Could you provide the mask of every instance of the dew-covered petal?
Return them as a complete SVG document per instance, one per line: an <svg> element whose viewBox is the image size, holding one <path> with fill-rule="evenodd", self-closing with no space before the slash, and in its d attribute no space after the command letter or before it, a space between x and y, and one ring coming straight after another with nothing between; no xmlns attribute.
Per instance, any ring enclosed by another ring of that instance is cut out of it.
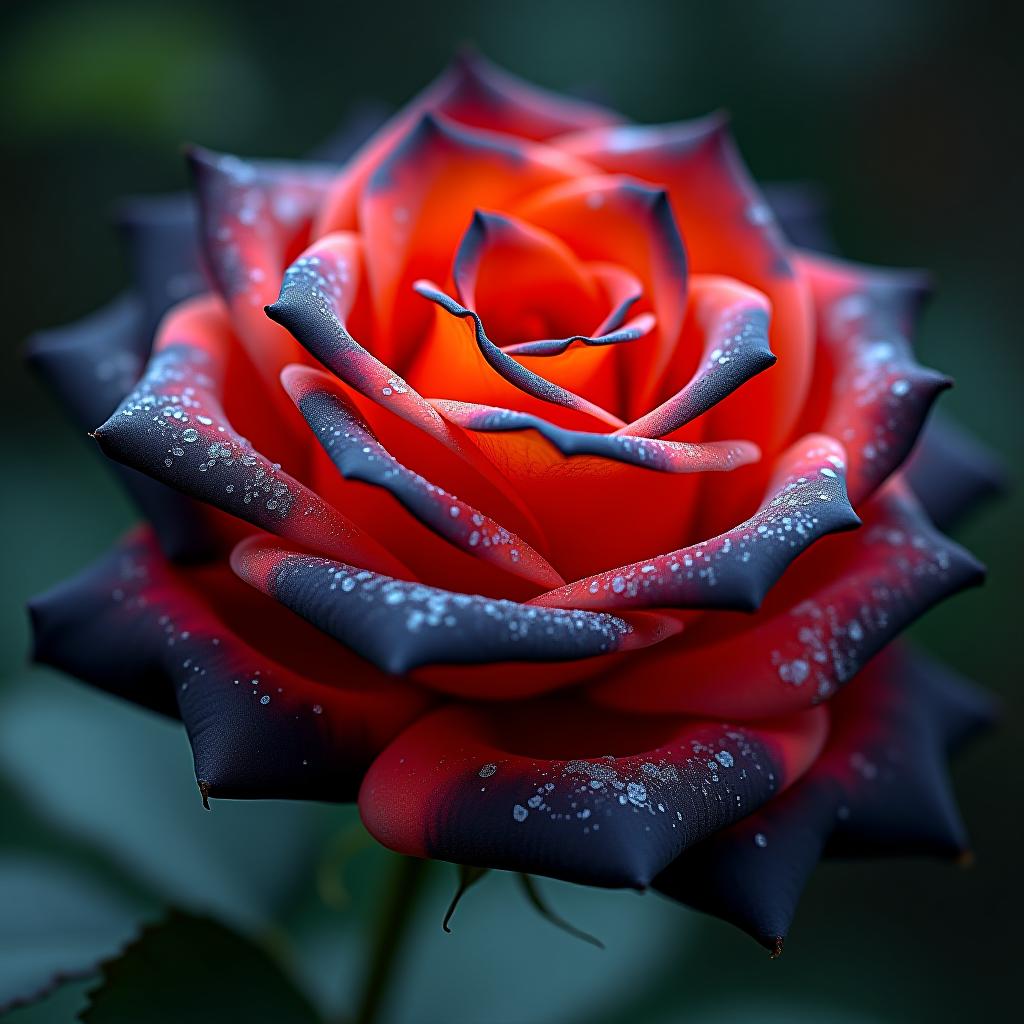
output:
<svg viewBox="0 0 1024 1024"><path fill-rule="evenodd" d="M488 664L498 662L572 661L632 650L662 641L679 627L673 622L653 616L629 621L611 614L538 608L512 601L458 593L377 574L349 564L283 549L268 539L253 538L236 547L231 566L242 579L277 600L387 673L402 674L421 666Z"/></svg>
<svg viewBox="0 0 1024 1024"><path fill-rule="evenodd" d="M565 457L591 456L667 473L691 473L729 471L758 460L759 453L755 445L742 441L725 441L700 443L670 442L645 437L580 431L560 427L539 417L509 409L437 399L432 403L448 420L474 433L492 435L533 430ZM496 460L501 458L493 447L490 451Z"/></svg>
<svg viewBox="0 0 1024 1024"><path fill-rule="evenodd" d="M147 368L135 388L94 435L104 453L121 462L239 519L317 550L402 575L408 572L384 547L261 453L234 430L223 411L222 400L230 337L222 305L210 296L180 304L164 324Z"/></svg>
<svg viewBox="0 0 1024 1024"><path fill-rule="evenodd" d="M775 451L792 435L809 390L814 359L813 314L808 287L793 267L788 244L774 220L773 211L746 169L724 118L716 115L694 121L652 126L626 125L578 133L558 141L569 152L612 173L629 175L665 189L685 245L691 273L725 275L765 293L772 305L771 348L780 361L772 373L761 376L710 414L717 436L748 436L766 451Z"/></svg>
<svg viewBox="0 0 1024 1024"><path fill-rule="evenodd" d="M847 536L828 538L812 548L775 588L757 613L740 625L719 616L707 616L679 638L620 670L596 686L592 698L609 706L654 713L726 714L743 719L788 713L830 698L895 637L932 606L983 579L984 570L968 552L935 529L905 485L897 477L862 507L863 526Z"/></svg>
<svg viewBox="0 0 1024 1024"><path fill-rule="evenodd" d="M923 273L865 267L805 253L798 258L797 267L810 284L816 307L819 355L811 414L820 429L840 439L848 449L848 487L855 508L899 466L912 448L935 398L952 383L946 376L917 363L909 341L929 290Z"/></svg>
<svg viewBox="0 0 1024 1024"><path fill-rule="evenodd" d="M967 850L967 839L945 767L949 754L973 733L992 722L992 700L929 659L896 646L879 655L833 703L832 728L823 754L790 790L749 817L688 850L655 880L654 886L666 894L737 925L775 953L780 952L803 888L823 853L841 856L933 855L956 858Z"/></svg>
<svg viewBox="0 0 1024 1024"><path fill-rule="evenodd" d="M355 339L346 324L360 291L363 275L362 241L353 232L336 232L316 241L286 271L279 299L265 310L270 317L287 328L317 360L327 367L349 388L381 409L381 413L368 422L392 450L394 442L401 439L403 451L413 454L415 465L429 465L462 491L468 490L517 521L519 530L533 515L491 465L395 370L381 362ZM412 428L396 438L396 427L403 423ZM374 410L361 406L365 418Z"/></svg>
<svg viewBox="0 0 1024 1024"><path fill-rule="evenodd" d="M351 800L367 765L378 751L430 703L422 693L384 676L320 638L318 634L236 580L225 566L177 572L163 559L151 533L143 527L128 535L117 547L85 571L31 602L36 659L138 703L182 718L193 747L196 775L205 796Z"/></svg>
<svg viewBox="0 0 1024 1024"><path fill-rule="evenodd" d="M431 713L401 734L377 759L367 775L359 796L360 813L369 831L386 846L402 853L479 867L515 870L599 886L643 888L688 846L747 815L787 787L807 769L824 742L827 723L820 710L747 728L678 717L605 714L580 702L545 700L495 708L455 704Z"/></svg>
<svg viewBox="0 0 1024 1024"><path fill-rule="evenodd" d="M245 160L196 148L188 153L200 209L203 251L217 289L230 309L234 327L273 401L279 404L283 425L290 428L302 425L278 387L278 375L286 364L306 361L305 354L292 336L265 316L263 308L277 297L283 272L293 257L309 243L312 219L335 171L325 165Z"/></svg>
<svg viewBox="0 0 1024 1024"><path fill-rule="evenodd" d="M84 433L114 412L139 378L149 354L150 338L146 328L146 307L142 300L127 293L100 310L75 323L35 334L28 346L28 361L54 394L64 414ZM126 466L109 464L144 516L153 524L165 553L171 558L194 561L208 557L224 546L221 529L201 505Z"/></svg>
<svg viewBox="0 0 1024 1024"><path fill-rule="evenodd" d="M847 499L844 477L844 454L842 446L825 435L809 435L791 447L779 460L765 499L756 514L736 527L708 540L590 576L535 598L531 603L547 606L620 609L662 607L755 610L791 562L819 538L860 524Z"/></svg>
<svg viewBox="0 0 1024 1024"><path fill-rule="evenodd" d="M906 463L904 476L932 521L939 529L948 529L958 524L981 503L1002 493L1007 487L1006 469L992 451L957 423L935 412L928 420L914 449Z"/></svg>
<svg viewBox="0 0 1024 1024"><path fill-rule="evenodd" d="M324 372L300 367L289 367L282 378L285 387L330 458L345 479L363 482L386 490L410 513L444 539L466 553L543 587L559 585L561 578L545 559L523 540L490 517L402 464L383 447L336 382Z"/></svg>
<svg viewBox="0 0 1024 1024"><path fill-rule="evenodd" d="M733 280L709 275L695 275L691 280L691 299L681 347L684 353L691 347L700 351L700 361L689 380L678 390L654 409L620 429L617 433L662 438L701 416L758 374L775 364L776 358L769 346L768 333L770 307L764 295Z"/></svg>
<svg viewBox="0 0 1024 1024"><path fill-rule="evenodd" d="M289 330L312 355L355 391L386 408L456 451L460 450L459 441L432 407L399 375L360 344L347 329L346 322L355 302L363 273L362 242L355 233L338 232L319 239L297 258L286 270L278 299L265 310L269 317Z"/></svg>

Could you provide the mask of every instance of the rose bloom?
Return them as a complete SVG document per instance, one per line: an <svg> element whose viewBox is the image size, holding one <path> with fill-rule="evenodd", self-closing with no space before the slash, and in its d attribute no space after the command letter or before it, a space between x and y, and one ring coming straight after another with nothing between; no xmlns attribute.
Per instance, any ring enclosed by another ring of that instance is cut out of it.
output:
<svg viewBox="0 0 1024 1024"><path fill-rule="evenodd" d="M987 486L966 439L929 432L910 474L901 469L946 378L916 363L909 342L928 286L920 273L861 267L795 247L741 162L723 117L643 127L599 106L546 94L473 57L462 59L346 159L323 163L256 162L193 149L195 196L126 204L122 217L136 281L130 293L82 324L39 336L32 356L68 409L118 467L146 518L101 561L32 603L37 659L181 721L190 739L202 797L357 800L365 826L385 846L408 855L613 887L652 888L734 922L777 951L804 882L822 854L963 853L967 843L944 770L947 752L990 717L988 699L892 639L932 604L981 579L980 565L932 524L964 505ZM793 238L814 228L799 194L778 197Z"/></svg>

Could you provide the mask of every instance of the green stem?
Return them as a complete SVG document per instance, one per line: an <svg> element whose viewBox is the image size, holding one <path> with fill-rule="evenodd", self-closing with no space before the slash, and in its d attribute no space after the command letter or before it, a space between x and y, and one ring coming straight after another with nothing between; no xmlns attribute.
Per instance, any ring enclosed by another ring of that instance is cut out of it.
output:
<svg viewBox="0 0 1024 1024"><path fill-rule="evenodd" d="M422 892L429 864L426 860L403 856L398 860L390 877L376 924L364 986L354 1024L375 1024L389 993L390 982Z"/></svg>

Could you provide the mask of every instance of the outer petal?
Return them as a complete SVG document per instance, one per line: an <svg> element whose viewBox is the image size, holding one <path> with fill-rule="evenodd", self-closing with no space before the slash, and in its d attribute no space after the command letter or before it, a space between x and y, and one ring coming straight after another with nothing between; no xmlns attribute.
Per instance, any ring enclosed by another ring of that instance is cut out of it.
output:
<svg viewBox="0 0 1024 1024"><path fill-rule="evenodd" d="M936 413L928 421L916 446L906 464L904 476L931 519L941 529L947 529L957 524L979 504L1001 493L1007 485L1005 468L988 448L956 423Z"/></svg>
<svg viewBox="0 0 1024 1024"><path fill-rule="evenodd" d="M846 856L913 854L959 856L968 846L946 771L946 756L970 735L992 721L992 700L921 656L894 648L879 656L834 703L833 728L823 755L791 790L745 820L689 850L655 880L655 887L675 898L734 923L776 953L780 952L800 895L823 850Z"/></svg>
<svg viewBox="0 0 1024 1024"><path fill-rule="evenodd" d="M318 549L404 575L407 571L393 556L331 506L260 453L234 431L220 404L230 340L222 309L214 299L204 298L180 305L166 322L150 364L135 390L94 434L104 453L247 522Z"/></svg>
<svg viewBox="0 0 1024 1024"><path fill-rule="evenodd" d="M381 747L428 704L425 696L381 676L338 650L325 657L321 638L262 598L254 605L254 595L221 569L199 571L192 577L173 572L162 558L149 531L140 529L127 537L116 549L80 575L32 602L36 658L127 698L168 713L178 713L184 721L195 756L196 775L204 796L350 800L367 764ZM286 667L267 650L282 652L292 667ZM219 609L207 602L219 595Z"/></svg>
<svg viewBox="0 0 1024 1024"><path fill-rule="evenodd" d="M517 137L541 141L567 132L613 124L623 120L620 115L603 107L552 93L513 76L475 54L465 54L455 60L441 76L370 138L335 182L320 217L316 235L334 230L355 228L358 202L370 177L393 152L425 113L434 112L461 124Z"/></svg>
<svg viewBox="0 0 1024 1024"><path fill-rule="evenodd" d="M463 51L428 92L429 107L458 122L519 137L541 141L570 131L603 126L622 122L622 116L606 107L544 89L511 74L475 52Z"/></svg>
<svg viewBox="0 0 1024 1024"><path fill-rule="evenodd" d="M798 778L817 755L825 736L826 719L817 713L748 728L677 718L606 715L575 702L541 701L493 710L457 704L437 711L404 732L376 761L366 776L358 802L366 828L384 845L410 855L546 875L591 885L643 888L687 846L746 815Z"/></svg>
<svg viewBox="0 0 1024 1024"><path fill-rule="evenodd" d="M145 306L144 334L151 339L163 315L176 303L207 289L207 282L200 263L198 212L196 202L191 195L182 193L153 197L127 199L118 204L116 219L126 250L133 283Z"/></svg>
<svg viewBox="0 0 1024 1024"><path fill-rule="evenodd" d="M539 609L516 602L463 594L394 579L347 564L290 551L255 537L235 548L231 565L242 579L274 598L387 673L400 674L425 665L486 664L513 661L568 661L586 659L654 644L673 632L674 624L652 617L637 619L638 626L608 613Z"/></svg>
<svg viewBox="0 0 1024 1024"><path fill-rule="evenodd" d="M632 609L661 607L755 610L789 564L813 542L828 533L850 529L860 524L846 497L842 446L824 435L810 435L789 449L780 459L766 498L757 513L739 526L709 540L571 583L534 599L531 603L545 606Z"/></svg>
<svg viewBox="0 0 1024 1024"><path fill-rule="evenodd" d="M126 294L104 308L75 324L37 334L29 344L29 361L55 395L71 421L84 432L111 414L134 386L149 354L150 338L146 331L146 312L142 301ZM211 556L223 543L218 525L202 506L128 467L111 466L145 517L153 523L165 553L176 560L195 561Z"/></svg>
<svg viewBox="0 0 1024 1024"><path fill-rule="evenodd" d="M828 198L824 190L818 185L810 182L799 181L795 182L775 182L762 184L762 191L788 241L795 247L825 253L835 252L837 248L828 220Z"/></svg>
<svg viewBox="0 0 1024 1024"><path fill-rule="evenodd" d="M677 641L658 649L640 663L628 664L595 691L594 698L609 705L645 712L724 714L744 718L790 713L831 697L879 651L933 605L982 579L985 571L970 554L935 530L901 480L895 478L863 508L864 526L846 538L832 538L815 547L782 580L760 611L740 628L719 616L708 616Z"/></svg>
<svg viewBox="0 0 1024 1024"><path fill-rule="evenodd" d="M844 442L849 454L849 490L855 508L899 466L911 450L935 397L952 383L947 377L916 363L908 340L928 290L921 273L862 267L819 256L801 255L797 265L812 287L817 314L820 359L813 391L825 399L824 409L812 408L813 423Z"/></svg>
<svg viewBox="0 0 1024 1024"><path fill-rule="evenodd" d="M199 200L204 254L219 292L230 308L234 327L264 385L271 404L276 405L283 425L301 436L305 433L292 407L280 392L277 376L286 364L305 361L305 354L290 335L264 316L264 307L275 299L285 267L309 243L311 222L334 170L315 164L255 162L197 149L190 152L190 163Z"/></svg>

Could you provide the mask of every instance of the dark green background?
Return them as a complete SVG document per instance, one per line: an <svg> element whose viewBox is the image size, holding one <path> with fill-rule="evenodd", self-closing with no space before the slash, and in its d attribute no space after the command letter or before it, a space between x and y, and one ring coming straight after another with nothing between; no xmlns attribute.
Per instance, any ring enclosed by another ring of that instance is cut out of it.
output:
<svg viewBox="0 0 1024 1024"><path fill-rule="evenodd" d="M21 342L33 329L74 319L115 293L126 277L105 213L118 195L169 190L185 184L180 145L187 140L251 155L298 155L319 141L355 100L377 97L396 105L432 77L460 43L470 40L507 67L552 87L588 90L640 120L662 120L729 108L745 155L759 178L820 180L832 195L835 230L847 255L870 262L928 266L939 287L918 344L921 357L958 380L942 405L1000 452L1014 474L1020 463L1022 239L1020 27L1001 6L933 0L716 4L521 0L513 4L182 3L41 3L4 5L0 73L4 190L2 598L0 685L0 959L47 956L54 928L64 946L116 944L138 916L151 917L168 901L208 911L290 953L289 968L327 1005L350 1005L362 961L359 939L390 858L368 850L347 861L344 850L360 838L347 811L302 806L218 804L211 815L199 811L185 741L174 728L43 671L27 669L23 599L93 559L130 522L132 513L82 437L74 437L18 361ZM826 866L809 887L784 957L773 963L745 936L651 896L597 893L551 884L546 890L577 923L607 939L604 954L573 941L530 913L504 881L479 886L461 907L452 937L437 927L453 876L437 868L391 997L395 1019L504 1022L635 1021L958 1021L1015 1006L1020 945L1020 518L1019 493L976 517L960 536L991 568L987 587L950 601L914 631L919 640L1005 699L1005 723L958 762L955 778L978 858L973 870L916 862ZM82 997L79 983L11 1021L70 1021ZM36 932L25 938L5 892L20 893ZM97 891L90 911L60 893L85 881ZM340 862L348 863L349 900L334 890ZM80 910L93 932L72 927Z"/></svg>

